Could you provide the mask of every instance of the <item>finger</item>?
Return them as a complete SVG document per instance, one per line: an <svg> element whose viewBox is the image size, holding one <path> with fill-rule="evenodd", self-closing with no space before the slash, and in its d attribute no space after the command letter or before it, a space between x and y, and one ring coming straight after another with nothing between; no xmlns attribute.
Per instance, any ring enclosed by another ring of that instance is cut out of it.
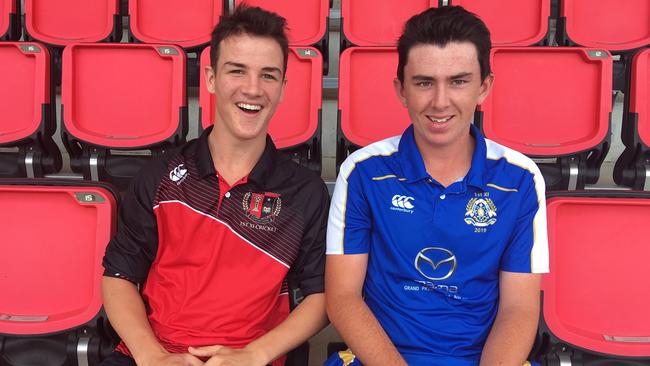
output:
<svg viewBox="0 0 650 366"><path fill-rule="evenodd" d="M189 353L195 356L203 357L207 357L212 356L218 352L219 350L223 348L223 346L219 345L212 345L214 346L193 347L189 347L188 350Z"/></svg>
<svg viewBox="0 0 650 366"><path fill-rule="evenodd" d="M229 364L223 357L219 356L213 356L205 362L204 366L220 366L229 365Z"/></svg>
<svg viewBox="0 0 650 366"><path fill-rule="evenodd" d="M192 355L187 354L185 358L186 364L186 366L204 366L204 364L201 360L196 357Z"/></svg>

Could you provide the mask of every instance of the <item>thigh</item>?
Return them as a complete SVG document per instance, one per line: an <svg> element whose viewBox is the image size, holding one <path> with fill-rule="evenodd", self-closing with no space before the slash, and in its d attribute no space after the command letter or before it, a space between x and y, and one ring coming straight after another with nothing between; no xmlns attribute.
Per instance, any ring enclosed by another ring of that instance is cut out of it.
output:
<svg viewBox="0 0 650 366"><path fill-rule="evenodd" d="M130 357L125 355L118 351L114 351L114 352L101 362L99 366L137 366L134 360Z"/></svg>

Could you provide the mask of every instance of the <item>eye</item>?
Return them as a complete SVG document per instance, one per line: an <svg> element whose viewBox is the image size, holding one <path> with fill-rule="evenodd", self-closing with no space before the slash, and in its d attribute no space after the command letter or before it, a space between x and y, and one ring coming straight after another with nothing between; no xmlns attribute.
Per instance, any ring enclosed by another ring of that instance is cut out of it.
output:
<svg viewBox="0 0 650 366"><path fill-rule="evenodd" d="M457 80L452 80L452 85L457 86L461 86L467 83L469 81L462 79L455 79Z"/></svg>
<svg viewBox="0 0 650 366"><path fill-rule="evenodd" d="M428 81L421 81L416 83L416 86L421 87L428 87L432 86L432 82Z"/></svg>
<svg viewBox="0 0 650 366"><path fill-rule="evenodd" d="M277 80L276 76L272 74L268 73L264 73L263 75L262 73L262 77L263 79L272 80Z"/></svg>
<svg viewBox="0 0 650 366"><path fill-rule="evenodd" d="M240 69L233 69L229 71L229 74L239 75L243 75L244 74L244 70Z"/></svg>

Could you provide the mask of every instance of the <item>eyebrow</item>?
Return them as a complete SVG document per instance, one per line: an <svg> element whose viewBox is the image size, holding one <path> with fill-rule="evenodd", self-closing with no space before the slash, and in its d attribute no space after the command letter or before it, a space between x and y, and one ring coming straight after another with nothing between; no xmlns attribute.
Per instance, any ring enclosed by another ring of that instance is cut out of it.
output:
<svg viewBox="0 0 650 366"><path fill-rule="evenodd" d="M228 66L236 68L248 69L249 68L245 65L240 63L228 61L224 62L224 66ZM280 68L276 67L267 66L262 68L262 71L267 72L272 72L277 73L281 75L282 74L282 70Z"/></svg>
<svg viewBox="0 0 650 366"><path fill-rule="evenodd" d="M462 72L451 76L450 79L456 79L468 77L474 75L470 72Z"/></svg>
<svg viewBox="0 0 650 366"><path fill-rule="evenodd" d="M225 61L227 62L224 62L224 66L229 66L237 68L248 68L243 64L229 61Z"/></svg>
<svg viewBox="0 0 650 366"><path fill-rule="evenodd" d="M281 75L282 74L282 70L280 68L274 67L263 67L262 70L266 72L273 72L277 73Z"/></svg>
<svg viewBox="0 0 650 366"><path fill-rule="evenodd" d="M434 81L435 79L434 77L425 75L414 75L411 79L415 81ZM472 76L472 72L460 72L462 73L455 74L448 77L447 79L452 80L463 78L470 76Z"/></svg>

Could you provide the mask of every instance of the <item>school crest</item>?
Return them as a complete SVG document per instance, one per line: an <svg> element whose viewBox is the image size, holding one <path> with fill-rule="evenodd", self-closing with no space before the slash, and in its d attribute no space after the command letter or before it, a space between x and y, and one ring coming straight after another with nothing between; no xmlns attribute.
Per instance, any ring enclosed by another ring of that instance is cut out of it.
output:
<svg viewBox="0 0 650 366"><path fill-rule="evenodd" d="M491 199L483 197L478 198L474 196L468 203L466 207L465 219L464 220L468 225L472 225L476 227L486 227L497 222L497 209Z"/></svg>
<svg viewBox="0 0 650 366"><path fill-rule="evenodd" d="M268 192L262 193L248 192L243 196L242 207L247 216L257 223L269 223L276 217L279 215L281 208L281 199L279 194Z"/></svg>

